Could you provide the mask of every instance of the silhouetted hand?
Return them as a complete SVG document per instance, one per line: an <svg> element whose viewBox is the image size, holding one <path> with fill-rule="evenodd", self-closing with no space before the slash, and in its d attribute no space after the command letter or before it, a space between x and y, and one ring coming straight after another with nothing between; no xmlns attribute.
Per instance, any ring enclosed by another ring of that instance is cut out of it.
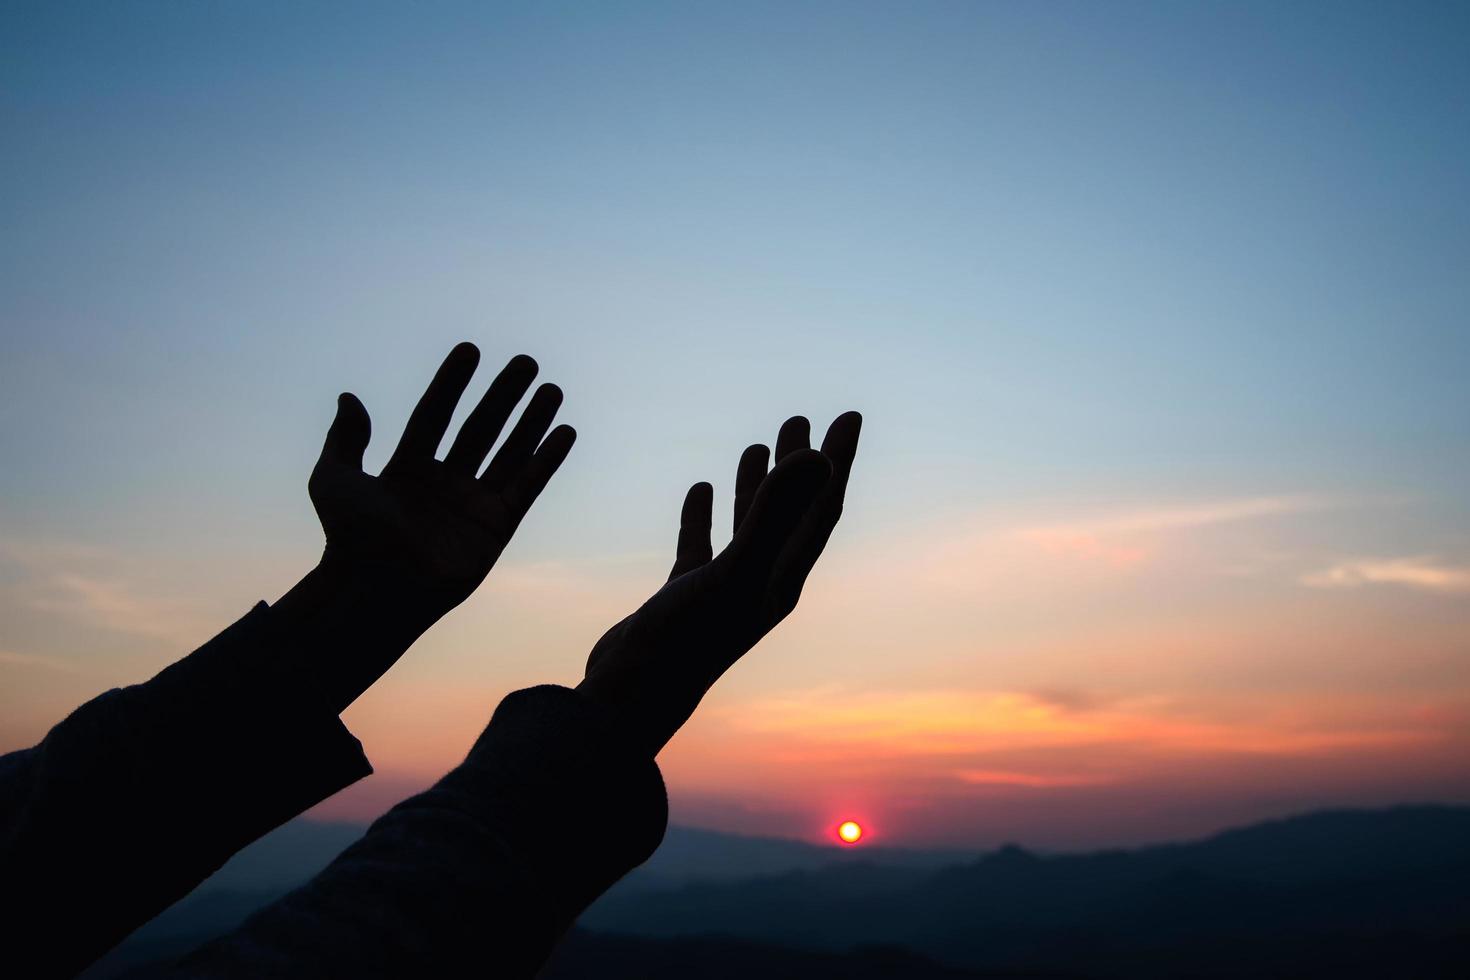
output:
<svg viewBox="0 0 1470 980"><path fill-rule="evenodd" d="M437 595L441 615L468 597L484 579L533 502L569 452L576 434L563 424L541 442L563 398L557 385L540 386L510 436L482 475L478 472L501 430L538 371L534 360L521 354L507 364L471 413L442 461L434 456L480 357L475 345L463 342L448 355L410 417L396 450L378 477L363 472L362 463L370 432L369 415L355 395L343 394L308 489L326 535L326 561L382 563L414 587Z"/></svg>
<svg viewBox="0 0 1470 980"><path fill-rule="evenodd" d="M709 483L697 483L689 490L683 506L676 558L668 583L638 609L607 632L594 646L579 690L621 713L641 742L656 753L689 717L717 679L795 608L805 581L839 519L861 425L861 415L850 411L832 422L819 453L809 448L809 423L804 417L791 417L778 432L775 467L767 474L769 451L765 445L753 445L742 454L737 471L734 513L735 538L715 557L710 538L713 489Z"/></svg>
<svg viewBox="0 0 1470 980"><path fill-rule="evenodd" d="M576 435L564 424L546 435L563 397L557 385L542 384L483 474L479 470L509 417L537 374L537 364L529 356L516 356L501 371L466 420L442 461L434 456L480 357L474 344L462 343L451 350L413 411L391 458L377 477L363 471L363 455L371 436L369 416L357 397L344 393L307 488L327 537L323 560L303 598L299 587L276 605L295 615L303 611L314 624L336 628L333 656L317 666L318 683L337 707L344 707L375 681L422 632L466 598L483 581L532 504L568 454Z"/></svg>

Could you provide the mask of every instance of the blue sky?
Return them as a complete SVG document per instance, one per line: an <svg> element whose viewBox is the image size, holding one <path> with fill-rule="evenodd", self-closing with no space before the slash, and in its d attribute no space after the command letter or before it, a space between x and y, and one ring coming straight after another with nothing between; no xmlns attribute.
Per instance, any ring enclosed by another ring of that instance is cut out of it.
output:
<svg viewBox="0 0 1470 980"><path fill-rule="evenodd" d="M76 643L146 658L148 634L121 639L61 621L85 605L149 600L204 622L285 590L319 547L303 486L340 389L359 393L373 415L379 463L439 357L458 339L475 339L490 362L529 351L568 393L564 415L581 433L573 456L507 556L509 562L591 564L667 551L684 487L704 478L727 495L739 450L799 411L820 423L851 407L869 420L841 547L857 560L946 527L1119 528L1117 514L1155 514L1132 528L1230 526L1229 567L1271 567L1274 602L1320 601L1317 585L1398 561L1384 582L1434 596L1380 600L1368 579L1333 596L1380 612L1383 635L1446 623L1433 685L1467 693L1460 572L1470 565L1470 276L1470 14L1456 4L697 3L693 4L97 4L8 4L0 14L0 391L0 540L9 540L0 652L81 663ZM37 599L36 588L95 559L112 598ZM1187 608L1228 618L1240 577L1194 582ZM1263 499L1274 518L1170 523L1167 514ZM1058 621L1115 601L1071 595L1036 616ZM1131 591L1143 618L1172 596L1162 581ZM39 705L74 703L95 679L86 675ZM783 676L766 666L741 694L779 690ZM1263 665L1240 682L1268 689L1282 680ZM34 738L41 713L4 737ZM1165 682L1140 667L1135 687ZM894 671L857 676L893 686Z"/></svg>

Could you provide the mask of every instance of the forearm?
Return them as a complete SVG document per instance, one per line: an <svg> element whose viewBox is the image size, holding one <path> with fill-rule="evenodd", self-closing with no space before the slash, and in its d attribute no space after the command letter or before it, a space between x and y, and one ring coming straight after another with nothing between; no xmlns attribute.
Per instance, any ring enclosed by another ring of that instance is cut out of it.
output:
<svg viewBox="0 0 1470 980"><path fill-rule="evenodd" d="M545 687L514 693L504 701L465 762L432 789L397 806L312 882L249 919L238 931L186 958L179 971L190 977L461 976L531 977L580 911L621 876L651 855L662 837L668 813L662 783L651 756L633 746L615 719L573 690Z"/></svg>
<svg viewBox="0 0 1470 980"><path fill-rule="evenodd" d="M372 771L360 747L316 689L302 682L293 653L300 647L300 624L262 603L210 642L145 683L107 692L76 710L35 747L7 758L0 784L0 875L8 911L3 919L7 950L50 975L70 975L197 885L242 846ZM43 946L51 922L68 922L67 943Z"/></svg>
<svg viewBox="0 0 1470 980"><path fill-rule="evenodd" d="M339 714L384 674L455 602L405 574L391 562L326 558L271 607L271 615L304 682L318 693L329 710Z"/></svg>

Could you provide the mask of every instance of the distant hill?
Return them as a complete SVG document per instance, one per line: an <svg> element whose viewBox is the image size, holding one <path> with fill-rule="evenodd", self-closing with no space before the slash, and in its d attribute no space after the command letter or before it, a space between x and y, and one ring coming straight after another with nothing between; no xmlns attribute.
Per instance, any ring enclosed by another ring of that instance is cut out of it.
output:
<svg viewBox="0 0 1470 980"><path fill-rule="evenodd" d="M119 976L125 970L184 952L240 923L251 911L285 893L316 873L365 831L365 824L295 819L240 852L193 893L139 930L110 955L83 975L91 980ZM959 851L876 847L850 848L774 838L751 837L672 825L654 857L614 887L619 894L662 890L695 881L725 881L783 872L871 862L874 858L896 868L937 869L966 860L971 856Z"/></svg>
<svg viewBox="0 0 1470 980"><path fill-rule="evenodd" d="M982 969L1054 971L1101 977L1470 976L1470 808L1405 807L1387 810L1319 813L1230 831L1199 842L1084 855L1039 857L1014 846L939 872L862 864L760 877L745 881L694 883L662 892L609 894L582 918L585 928L666 938L718 934L799 948L841 950L874 941L909 948L948 963Z"/></svg>
<svg viewBox="0 0 1470 980"><path fill-rule="evenodd" d="M954 852L832 847L675 827L655 858L588 910L546 977L714 977L739 976L826 978L913 977L1457 977L1470 976L1470 808L1430 806L1319 813L1229 831L1197 842L1079 855L1039 856L1013 846L975 858ZM247 913L313 874L362 831L360 826L295 821L247 849L189 897L141 930L85 977L150 976L145 964L180 954L239 922Z"/></svg>
<svg viewBox="0 0 1470 980"><path fill-rule="evenodd" d="M666 887L695 881L746 879L756 876L848 865L875 864L896 869L937 870L973 859L973 852L935 849L911 849L869 845L851 847L838 844L814 844L795 840L746 836L671 825L661 846L651 859L621 883L624 888Z"/></svg>
<svg viewBox="0 0 1470 980"><path fill-rule="evenodd" d="M656 940L631 936L597 934L575 929L561 944L537 980L752 980L996 980L1066 980L1066 975L983 971L941 965L929 958L898 948L869 946L842 953L827 953L792 949L729 938L707 937Z"/></svg>

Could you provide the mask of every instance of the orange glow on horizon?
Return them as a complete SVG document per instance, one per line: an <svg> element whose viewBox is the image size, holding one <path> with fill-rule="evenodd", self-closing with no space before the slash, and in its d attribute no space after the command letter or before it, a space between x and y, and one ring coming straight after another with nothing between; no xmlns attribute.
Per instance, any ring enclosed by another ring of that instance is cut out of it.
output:
<svg viewBox="0 0 1470 980"><path fill-rule="evenodd" d="M840 839L847 844L855 844L863 837L863 829L857 822L849 820L839 825L837 832Z"/></svg>
<svg viewBox="0 0 1470 980"><path fill-rule="evenodd" d="M752 664L711 697L658 759L682 825L872 849L874 831L885 844L986 848L1005 840L1061 849L1181 838L1287 814L1279 799L1302 800L1301 808L1379 804L1404 799L1466 800L1463 754L1470 728L1470 687L1455 673L1470 622L1450 607L1422 615L1460 581L1424 569L1470 568L1470 557L1370 562L1307 550L1297 564L1255 549L1269 546L1294 555L1298 542L1267 527L1237 548L1222 530L1259 513L1280 523L1312 502L1253 498L1184 508L1140 508L1117 515L1021 514L971 517L963 528L907 529L901 539L877 534L803 600L803 610ZM378 775L372 786L334 798L321 817L368 820L455 765L482 729L488 707L508 690L546 679L537 672L582 642L632 602L632 563L542 562L504 568L507 602L468 611L469 623L436 632L440 661L419 657L348 710L347 725L368 746ZM510 631L538 654L504 664L485 661L476 638L501 627L491 614L511 616ZM1145 551L1142 560L1083 546L1084 531L1108 546ZM1175 816L1160 800L1187 797L1192 817ZM838 828L857 822L860 839L845 840Z"/></svg>

